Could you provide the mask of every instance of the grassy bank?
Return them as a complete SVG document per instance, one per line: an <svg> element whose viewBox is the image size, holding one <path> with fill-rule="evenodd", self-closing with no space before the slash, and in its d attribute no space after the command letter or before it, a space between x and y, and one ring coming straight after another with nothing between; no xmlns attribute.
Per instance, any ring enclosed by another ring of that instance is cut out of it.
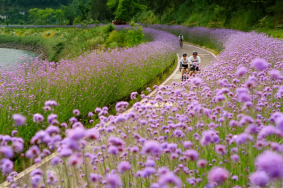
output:
<svg viewBox="0 0 283 188"><path fill-rule="evenodd" d="M0 29L0 43L20 43L26 45L39 45L45 48L49 61L53 61L57 62L63 58L71 58L76 57L85 53L91 52L92 50L97 49L108 39L109 35L115 28L114 26L110 25L106 25L104 26L85 29L73 28L59 28L46 30L41 28L29 29L16 29L4 28Z"/></svg>
<svg viewBox="0 0 283 188"><path fill-rule="evenodd" d="M69 59L83 55L88 54L94 50L104 50L117 48L130 47L137 45L141 43L145 43L150 41L153 39L148 35L144 35L142 28L137 28L117 27L117 31L114 26L110 24L104 26L85 29L73 28L62 29L62 28L49 29L49 30L40 28L32 29L20 29L0 28L0 43L8 43L28 45L37 46L42 46L45 50L49 61L59 62L63 57Z"/></svg>
<svg viewBox="0 0 283 188"><path fill-rule="evenodd" d="M283 29L277 28L273 29L263 28L258 28L254 29L254 30L260 33L264 33L268 35L269 36L271 36L275 38L279 38L283 39Z"/></svg>

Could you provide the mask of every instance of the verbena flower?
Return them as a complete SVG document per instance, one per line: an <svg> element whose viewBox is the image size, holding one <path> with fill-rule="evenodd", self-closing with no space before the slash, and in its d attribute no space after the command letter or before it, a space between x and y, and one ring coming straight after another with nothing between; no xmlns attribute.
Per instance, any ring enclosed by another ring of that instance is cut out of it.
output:
<svg viewBox="0 0 283 188"><path fill-rule="evenodd" d="M173 187L180 188L182 187L182 183L181 179L172 172L167 172L167 173L163 175L160 177L158 182L161 187L166 187L168 185L172 184L175 186Z"/></svg>
<svg viewBox="0 0 283 188"><path fill-rule="evenodd" d="M257 157L255 163L257 166L258 170L263 171L264 171L268 174L270 178L282 178L283 176L283 159L281 155L270 151L264 151L263 153L258 156Z"/></svg>
<svg viewBox="0 0 283 188"><path fill-rule="evenodd" d="M265 171L257 171L259 172L252 173L249 178L252 184L262 187L267 187L268 183L269 183L270 179Z"/></svg>
<svg viewBox="0 0 283 188"><path fill-rule="evenodd" d="M229 172L225 169L220 167L214 167L209 171L208 175L208 179L209 181L219 183L217 184L222 184L227 180L229 176Z"/></svg>
<svg viewBox="0 0 283 188"><path fill-rule="evenodd" d="M268 65L265 59L257 58L251 61L251 67L255 68L257 71L261 71L267 69L268 67Z"/></svg>
<svg viewBox="0 0 283 188"><path fill-rule="evenodd" d="M13 116L12 117L16 126L23 126L24 125L26 121L26 117L20 114L13 114Z"/></svg>
<svg viewBox="0 0 283 188"><path fill-rule="evenodd" d="M129 170L131 170L131 168L132 168L130 163L127 161L123 161L119 163L118 167L118 171L119 173L123 173Z"/></svg>

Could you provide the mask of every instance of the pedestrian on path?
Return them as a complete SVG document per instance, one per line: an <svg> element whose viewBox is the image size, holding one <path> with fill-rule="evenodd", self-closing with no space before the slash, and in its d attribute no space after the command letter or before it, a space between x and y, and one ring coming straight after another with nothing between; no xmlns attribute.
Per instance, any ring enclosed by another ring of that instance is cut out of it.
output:
<svg viewBox="0 0 283 188"><path fill-rule="evenodd" d="M189 70L188 66L189 64L189 58L188 58L186 53L184 53L183 56L180 61L181 62L182 74L182 82L185 78L184 79L184 75L185 69L187 74L188 74Z"/></svg>
<svg viewBox="0 0 283 188"><path fill-rule="evenodd" d="M195 71L195 75L199 70L200 72L201 58L197 55L199 54L195 51L194 51L192 56L191 56L188 58L190 63L190 78Z"/></svg>

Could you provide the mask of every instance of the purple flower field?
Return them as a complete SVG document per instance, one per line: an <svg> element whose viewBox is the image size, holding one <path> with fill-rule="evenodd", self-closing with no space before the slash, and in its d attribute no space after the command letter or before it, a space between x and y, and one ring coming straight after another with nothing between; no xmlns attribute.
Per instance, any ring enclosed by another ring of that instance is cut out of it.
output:
<svg viewBox="0 0 283 188"><path fill-rule="evenodd" d="M95 52L70 60L63 60L58 64L53 63L36 59L35 61L20 64L16 67L5 68L1 68L0 72L1 76L1 99L0 106L1 123L0 132L3 134L8 134L15 128L13 127L12 114L19 113L27 117L26 126L19 127L19 136L23 137L26 142L38 131L46 126L32 122L32 115L36 113L41 113L46 118L48 117L43 108L45 100L55 100L59 105L53 113L59 114L59 121L67 121L72 114L72 109L79 108L82 115L87 116L88 112L93 110L98 106L103 106L111 103L123 98L151 81L156 76L162 73L173 62L176 57L176 51L178 44L176 37L171 34L148 28L144 29L145 35L151 35L154 40L146 44L142 44L132 48L116 49L105 52Z"/></svg>
<svg viewBox="0 0 283 188"><path fill-rule="evenodd" d="M283 47L280 41L255 32L247 33L229 30L210 30L203 28L187 29L194 36L203 36L202 30L211 37L210 42L223 49L212 64L206 67L199 75L184 82L174 83L170 86L155 86L157 93L152 99L142 94L141 97L145 99L145 103L136 102L131 112L123 113L128 106L128 102L118 102L116 106L117 116L108 115L108 108L97 105L95 111L88 112L91 118L95 112L100 116L100 123L89 129L84 128L83 124L77 120L77 116L85 110L83 101L80 101L81 106L74 108L69 107L71 100L58 104L45 98L45 110L50 110L46 119L40 114L36 114L32 117L17 115L13 116L15 125L24 125L25 121L31 119L41 125L49 125L47 129L37 132L30 141L33 145L24 156L37 163L45 156L54 151L58 151L58 156L51 160L54 170L45 171L40 169L35 169L25 180L29 187L148 187L153 188L180 187L222 187L227 188L268 187L281 188L283 179L283 106ZM17 153L21 153L23 146L23 139L16 137L20 131L11 133L16 136L1 135L1 170L13 187L18 187L17 182L13 183L13 179L17 174L13 169L13 163L9 160ZM73 67L73 62L93 69L82 57L75 61L68 62L64 68L70 70L67 74L73 74L72 84L80 88L72 96L80 95L79 91L85 89L92 80L85 77L91 73ZM168 49L176 50L176 44L173 45L164 39L158 51L154 49L143 52L148 54L151 62L157 62L156 58L161 56L151 54L158 52L165 47L168 42ZM51 85L62 82L60 74L53 73L52 79L38 79ZM91 54L85 58L95 59L99 62L108 62L102 58L111 59L112 55L106 56ZM55 113L62 105L66 105L69 110L74 109L73 114ZM131 61L134 57L150 60L135 53L129 53ZM60 121L60 117L69 115L70 120L66 123ZM173 33L176 26L164 26ZM132 83L123 77L119 77L120 81L126 81L125 85ZM115 59L128 59L128 57L116 55ZM133 92L130 97L134 99L138 93ZM121 68L117 75L126 73ZM63 71L63 65L59 65L58 70ZM120 54L119 50L110 53ZM111 93L119 93L123 91L118 90ZM177 40L173 36L169 41ZM49 64L46 68L53 70ZM66 84L65 88L74 86ZM100 71L108 66L95 70ZM117 88L123 87L122 82ZM124 49L132 52L133 49Z"/></svg>
<svg viewBox="0 0 283 188"><path fill-rule="evenodd" d="M150 25L150 27L155 29L162 30L169 32L177 36L181 34L183 35L185 40L197 45L204 46L217 51L217 52L221 52L224 48L227 41L231 36L232 35L236 35L244 32L228 29L210 29L203 27L195 27L189 28L184 26L178 25L169 26L167 25L160 25L156 24L154 25Z"/></svg>

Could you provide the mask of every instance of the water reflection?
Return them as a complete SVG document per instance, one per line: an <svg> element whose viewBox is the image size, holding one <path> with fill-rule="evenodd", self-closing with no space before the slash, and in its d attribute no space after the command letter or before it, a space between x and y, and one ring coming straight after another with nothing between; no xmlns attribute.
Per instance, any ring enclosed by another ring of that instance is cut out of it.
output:
<svg viewBox="0 0 283 188"><path fill-rule="evenodd" d="M4 48L0 48L0 64L1 66L6 65L13 65L18 62L22 62L23 59L27 60L29 58L33 58L39 56L33 52L24 50L12 49Z"/></svg>

